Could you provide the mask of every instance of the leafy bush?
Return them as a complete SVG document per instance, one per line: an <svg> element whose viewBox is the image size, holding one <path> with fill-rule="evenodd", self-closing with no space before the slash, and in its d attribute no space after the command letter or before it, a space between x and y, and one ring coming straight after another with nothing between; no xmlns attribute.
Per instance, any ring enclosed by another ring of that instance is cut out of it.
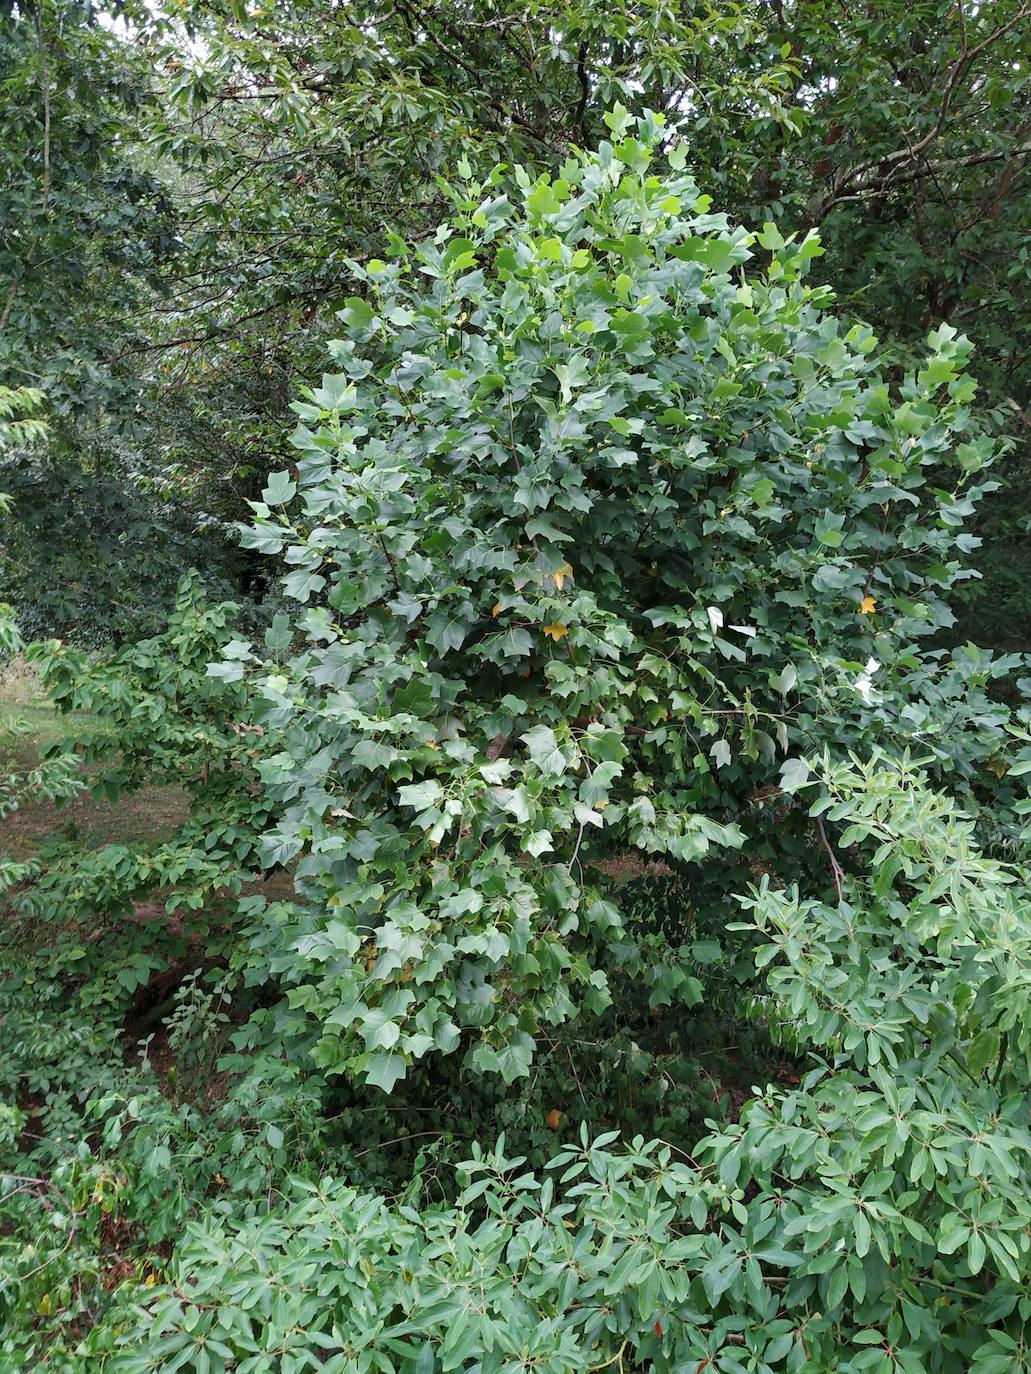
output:
<svg viewBox="0 0 1031 1374"><path fill-rule="evenodd" d="M298 405L297 465L272 475L244 542L283 561L285 604L257 646L187 577L165 632L96 662L53 642L32 652L58 705L93 717L4 802L19 805L57 779L111 801L159 782L175 787L184 817L165 838L89 849L58 838L16 873L1 945L0 1164L1 1356L19 1364L151 1374L324 1370L824 1370L959 1374L1023 1367L1028 1220L1026 873L983 856L978 843L1023 844L1031 716L1019 703L1021 658L919 646L950 624L947 599L973 541L963 532L992 452L971 414L966 341L941 327L919 372L892 387L867 329L841 327L804 274L820 245L734 229L699 194L675 150L668 175L655 170L662 121L613 112L611 145L569 158L559 179L461 175L452 225L418 248L393 238L390 259L353 267L367 291L347 304L333 372ZM970 816L939 788L948 772Z"/></svg>
<svg viewBox="0 0 1031 1374"><path fill-rule="evenodd" d="M970 824L910 766L879 761L865 766L831 766L817 807L863 864L836 907L762 883L748 903L766 977L766 1014L781 1018L820 1060L795 1090L765 1089L746 1107L738 1124L715 1128L691 1160L655 1140L614 1153L612 1136L570 1143L552 1160L544 1182L499 1148L460 1167L465 1187L454 1207L417 1210L418 1187L397 1207L331 1179L295 1185L270 1213L245 1221L210 1216L194 1224L176 1256L169 1288L147 1307L117 1369L127 1374L205 1365L213 1371L315 1366L338 1372L453 1369L578 1371L612 1365L737 1370L1024 1370L1031 1140L1027 1127L1031 931L1025 875L978 856Z"/></svg>
<svg viewBox="0 0 1031 1374"><path fill-rule="evenodd" d="M967 409L975 386L962 370L970 346L944 326L931 336L927 365L895 394L877 367L875 338L859 325L845 333L823 308L831 294L803 281L818 240L785 241L772 225L756 237L711 213L675 151L669 176L651 170L663 120L610 115L614 142L569 159L556 180L517 172L514 201L500 175L455 189L455 223L416 249L394 237L391 260L352 266L369 290L341 313L350 335L333 346L338 369L298 405L297 467L272 475L245 543L286 560L285 593L307 609L278 617L269 640L279 659L270 672L248 642L227 645L218 676L255 685L257 719L279 742L257 768L282 817L264 842L265 863L295 863L299 903L256 913L253 967L284 984L289 1005L263 1033L309 1043L322 1070L361 1076L387 1091L426 1055L463 1049L468 1067L511 1079L528 1073L540 1030L609 1001L602 951L623 938L619 910L591 876L590 859L623 848L694 864L743 845L746 798L812 747L898 737L865 702L920 668L912 640L950 622L943 594L963 574L957 557L973 543L962 531L991 451ZM675 965L639 959L640 977L692 987ZM930 471L950 473L950 490L929 485Z"/></svg>
<svg viewBox="0 0 1031 1374"><path fill-rule="evenodd" d="M210 605L196 573L182 579L173 612L163 634L124 648L107 659L93 659L56 641L33 646L32 659L41 667L45 688L61 711L87 713L87 725L51 748L54 764L71 759L87 772L91 794L110 803L151 783L181 788L187 817L169 838L155 844L111 844L84 859L74 842L55 854L41 882L21 900L25 909L51 920L102 910L109 918L125 913L138 901L166 887L174 888L173 905L197 911L215 891L239 891L245 876L255 871L258 838L269 823L270 805L255 790L252 759L261 746L263 731L248 724L245 691L207 676L207 665L231 637L232 604Z"/></svg>

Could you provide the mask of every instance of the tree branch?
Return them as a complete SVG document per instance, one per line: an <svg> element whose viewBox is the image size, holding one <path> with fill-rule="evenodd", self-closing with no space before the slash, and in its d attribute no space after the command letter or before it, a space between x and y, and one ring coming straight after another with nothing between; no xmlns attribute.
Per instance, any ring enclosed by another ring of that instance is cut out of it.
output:
<svg viewBox="0 0 1031 1374"><path fill-rule="evenodd" d="M816 817L816 823L819 837L823 847L827 853L839 903L843 900L844 893L843 882L845 875L841 866L828 839L822 817Z"/></svg>
<svg viewBox="0 0 1031 1374"><path fill-rule="evenodd" d="M853 202L881 194L895 186L921 180L952 167L978 165L983 162L996 161L1011 155L1007 152L972 154L966 157L946 159L904 172L902 168L914 163L938 139L949 117L957 89L979 56L1017 26L1031 17L1031 0L1026 0L1009 20L971 47L969 43L963 0L957 0L960 22L960 50L948 73L936 116L930 129L918 140L894 151L845 170L833 181L830 193L821 200L814 196L803 218L806 227L818 224L835 205ZM871 181L864 181L872 172L877 174ZM1029 150L1017 149L1015 156Z"/></svg>

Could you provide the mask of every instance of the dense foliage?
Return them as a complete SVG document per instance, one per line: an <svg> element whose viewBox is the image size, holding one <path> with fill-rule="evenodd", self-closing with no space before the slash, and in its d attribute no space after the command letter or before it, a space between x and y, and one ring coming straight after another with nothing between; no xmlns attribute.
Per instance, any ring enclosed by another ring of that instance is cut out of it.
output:
<svg viewBox="0 0 1031 1374"><path fill-rule="evenodd" d="M969 527L997 449L974 402L970 341L941 324L909 370L812 279L823 248L816 234L744 229L713 210L662 116L614 105L596 151L568 151L553 172L460 162L437 187L451 218L429 237L392 231L381 258L340 261L357 292L341 302L328 372L299 398L287 462L266 473L240 538L271 598L265 627L185 575L161 631L100 656L51 640L29 654L67 726L36 758L13 721L0 812L10 824L60 803L49 835L11 829L0 962L0 1368L151 1372L725 1370L985 1373L1026 1368L1029 1155L1027 871L1021 863L1031 750L1022 656L940 647L976 541ZM81 818L131 804L165 813L155 829L88 840ZM31 453L39 393L3 391L6 446Z"/></svg>
<svg viewBox="0 0 1031 1374"><path fill-rule="evenodd" d="M792 2L615 8L590 0L554 5L378 3L137 4L135 0L13 0L0 6L0 211L14 229L0 248L0 385L41 385L51 399L51 440L43 451L6 460L0 487L18 496L8 533L26 573L0 572L0 596L17 602L26 629L92 642L156 633L183 571L202 565L218 593L253 611L270 590L267 569L236 547L229 526L259 493L300 380L315 375L341 303L358 288L347 262L381 252L388 229L417 240L448 211L440 183L464 157L481 181L499 160L556 176L571 145L597 147L612 106L661 111L681 133L696 180L738 222L822 233L819 279L834 287L844 310L893 342L893 363L905 371L943 317L970 336L992 416L1018 443L1004 473L1018 497L993 497L978 520L992 538L978 565L991 581L962 623L979 644L1023 643L1027 622L1022 521L1029 393L1027 216L1029 8L1025 0L998 0L990 7L936 0L862 8Z"/></svg>
<svg viewBox="0 0 1031 1374"><path fill-rule="evenodd" d="M567 1143L542 1179L499 1148L460 1165L461 1190L453 1208L398 1207L331 1178L294 1184L278 1207L258 1218L197 1224L177 1253L171 1289L148 1309L146 1348L115 1365L129 1374L209 1358L211 1369L261 1370L270 1359L338 1370L580 1370L617 1363L662 1370L701 1366L725 1370L1013 1370L1026 1368L1028 1177L1031 1143L1026 1123L1028 930L1026 879L978 855L968 823L906 765L829 768L819 812L840 825L871 869L850 879L845 899L834 906L762 883L747 906L765 980L762 1015L783 1018L819 1061L795 1089L766 1088L733 1125L714 1129L690 1159L653 1140L614 1153L611 1135Z"/></svg>
<svg viewBox="0 0 1031 1374"><path fill-rule="evenodd" d="M931 0L513 4L511 0L0 0L0 1230L0 1374L358 1373L1001 1374L1031 1367L1031 975L1027 500L1031 0Z"/></svg>
<svg viewBox="0 0 1031 1374"><path fill-rule="evenodd" d="M280 744L258 771L284 816L264 842L268 863L295 860L304 907L286 916L265 952L270 972L289 967L290 1004L323 1024L315 1058L325 1069L361 1071L388 1090L414 1059L458 1046L463 1026L480 1028L466 1061L509 1078L527 1071L537 1030L608 998L594 952L613 940L620 918L583 869L592 858L624 846L690 863L744 842L738 821L748 790L776 778L778 761L824 738L855 739L856 663L899 658L900 649L947 617L938 595L955 577L956 534L947 521L989 453L980 437L964 443L973 384L959 372L967 348L942 330L927 366L894 398L871 362L876 340L858 328L844 336L800 278L818 243L786 244L771 225L756 241L711 213L690 177L649 175L655 118L634 138L618 109L601 155L567 160L560 181L523 176L518 209L496 183L464 187L455 233L365 268L372 294L345 307L353 338L335 347L339 368L300 406L297 471L272 474L247 543L286 558L285 594L310 607L299 621L308 643L263 679L257 719ZM235 642L217 672L230 682L246 677L251 646ZM923 493L927 467L955 462L955 489ZM739 277L753 245L771 260L762 276Z"/></svg>

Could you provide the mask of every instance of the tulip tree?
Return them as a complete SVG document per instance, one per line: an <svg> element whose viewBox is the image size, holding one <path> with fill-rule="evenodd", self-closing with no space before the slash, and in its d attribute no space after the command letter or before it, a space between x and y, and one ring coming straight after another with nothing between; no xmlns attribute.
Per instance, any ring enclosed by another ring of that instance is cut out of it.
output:
<svg viewBox="0 0 1031 1374"><path fill-rule="evenodd" d="M871 673L883 663L913 664L912 640L949 622L943 594L958 577L969 538L958 530L991 450L970 419L969 345L944 326L932 335L925 367L894 390L879 368L877 339L829 314L830 291L805 282L820 242L731 227L694 185L682 147L660 158L663 118L615 110L599 152L569 157L555 178L498 168L483 185L460 163L451 224L417 247L391 236L387 258L351 266L365 290L340 312L345 335L331 345L336 368L297 405L296 465L271 475L244 543L286 561L285 592L298 610L277 616L262 650L234 640L213 672L260 694L257 719L276 744L257 765L282 817L264 841L264 863L295 864L298 899L266 911L254 900L250 977L280 979L290 1008L273 1013L278 1035L308 1037L317 1065L389 1088L424 1056L462 1050L472 1068L510 1078L527 1073L541 1028L606 1005L611 962L648 981L656 997L698 994L676 951L647 949L625 925L592 862L614 852L720 866L743 844L745 799L755 788L805 775L799 756L815 741L861 739Z"/></svg>

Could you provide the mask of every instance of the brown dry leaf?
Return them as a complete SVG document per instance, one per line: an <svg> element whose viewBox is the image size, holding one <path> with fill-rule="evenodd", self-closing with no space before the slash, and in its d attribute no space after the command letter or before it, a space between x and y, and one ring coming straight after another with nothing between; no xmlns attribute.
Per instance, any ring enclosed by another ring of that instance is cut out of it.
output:
<svg viewBox="0 0 1031 1374"><path fill-rule="evenodd" d="M503 754L508 743L508 737L504 735L498 734L493 739L488 746L486 752L486 757L492 762L498 759Z"/></svg>

